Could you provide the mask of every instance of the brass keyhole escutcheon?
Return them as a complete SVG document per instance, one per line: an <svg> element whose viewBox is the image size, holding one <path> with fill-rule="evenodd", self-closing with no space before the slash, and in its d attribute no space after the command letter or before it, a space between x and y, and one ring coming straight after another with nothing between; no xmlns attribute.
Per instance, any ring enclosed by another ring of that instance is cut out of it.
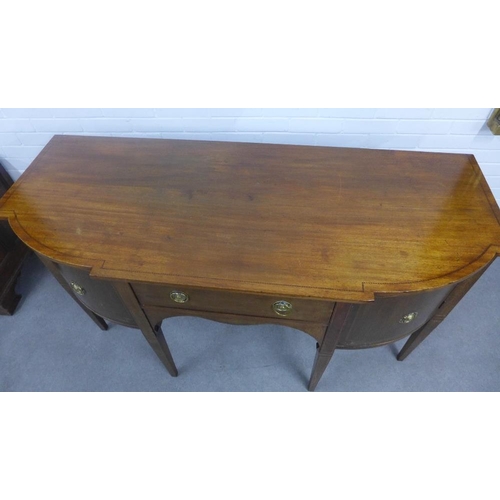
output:
<svg viewBox="0 0 500 500"><path fill-rule="evenodd" d="M86 291L83 287L74 282L71 282L70 285L74 292L79 295L85 295Z"/></svg>
<svg viewBox="0 0 500 500"><path fill-rule="evenodd" d="M278 315L282 316L286 316L290 314L292 310L292 304L286 301L282 300L275 302L272 307L273 307L274 312Z"/></svg>
<svg viewBox="0 0 500 500"><path fill-rule="evenodd" d="M170 294L171 301L172 300L177 303L186 303L189 299L189 297L187 293L180 291L172 291Z"/></svg>
<svg viewBox="0 0 500 500"><path fill-rule="evenodd" d="M418 313L416 312L412 312L403 316L399 321L399 323L405 324L409 323L415 319L417 317Z"/></svg>

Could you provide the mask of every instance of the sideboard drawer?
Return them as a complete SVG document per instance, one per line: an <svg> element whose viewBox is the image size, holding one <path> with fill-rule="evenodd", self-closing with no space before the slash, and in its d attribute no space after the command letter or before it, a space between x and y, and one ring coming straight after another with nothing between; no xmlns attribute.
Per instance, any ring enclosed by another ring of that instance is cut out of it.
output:
<svg viewBox="0 0 500 500"><path fill-rule="evenodd" d="M358 310L351 328L340 338L338 348L361 348L387 344L409 335L417 330L427 322L439 308L453 288L453 285L430 291L389 297L377 297L374 302L361 305Z"/></svg>
<svg viewBox="0 0 500 500"><path fill-rule="evenodd" d="M103 317L119 324L132 327L136 327L136 323L128 310L114 289L111 283L91 278L86 270L56 263L56 265L65 281L66 281L73 292L74 296L89 309L95 313Z"/></svg>
<svg viewBox="0 0 500 500"><path fill-rule="evenodd" d="M137 297L143 306L155 306L181 308L196 310L274 318L285 318L296 320L309 321L326 325L330 319L334 303L329 301L277 296L237 293L171 286L140 284L133 284L133 288Z"/></svg>

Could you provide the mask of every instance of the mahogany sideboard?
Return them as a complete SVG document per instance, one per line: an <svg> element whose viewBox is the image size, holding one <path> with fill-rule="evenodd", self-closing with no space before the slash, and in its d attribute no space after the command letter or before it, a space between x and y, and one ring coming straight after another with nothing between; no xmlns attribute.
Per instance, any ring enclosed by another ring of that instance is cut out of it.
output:
<svg viewBox="0 0 500 500"><path fill-rule="evenodd" d="M317 351L308 388L314 391L336 348L362 348L379 346L410 336L397 358L402 361L447 315L500 252L500 211L473 155L282 145L151 139L55 136L0 202L0 217L8 220L17 237L34 250L63 287L100 328L107 329L105 319L140 330L172 376L178 373L160 325L172 316L189 315L235 324L277 323L303 331L317 340Z"/></svg>

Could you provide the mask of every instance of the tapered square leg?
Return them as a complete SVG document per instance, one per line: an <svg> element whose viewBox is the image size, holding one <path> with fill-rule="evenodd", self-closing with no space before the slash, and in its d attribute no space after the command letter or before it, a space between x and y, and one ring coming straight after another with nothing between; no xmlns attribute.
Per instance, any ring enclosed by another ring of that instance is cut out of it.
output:
<svg viewBox="0 0 500 500"><path fill-rule="evenodd" d="M158 326L152 330L154 335L155 336L151 336L151 332L146 328L144 331L141 327L141 330L146 339L168 371L171 376L176 377L178 376L178 371L177 369L165 338L160 326Z"/></svg>
<svg viewBox="0 0 500 500"><path fill-rule="evenodd" d="M316 346L316 354L311 375L310 380L308 386L308 391L314 391L317 385L328 365L333 355L333 352L329 353L321 353L321 349L319 343Z"/></svg>
<svg viewBox="0 0 500 500"><path fill-rule="evenodd" d="M129 283L115 282L114 287L124 302L147 341L167 370L171 376L176 377L178 372L163 333L159 325L153 327L150 322L139 303Z"/></svg>
<svg viewBox="0 0 500 500"><path fill-rule="evenodd" d="M359 306L355 304L336 303L333 313L321 344L317 344L316 355L308 387L308 391L314 391L317 385L328 365L332 357L338 342L342 334L346 333L351 326L354 318Z"/></svg>
<svg viewBox="0 0 500 500"><path fill-rule="evenodd" d="M410 336L405 344L397 356L397 361L402 361L425 340L440 323L442 321L431 321L426 324Z"/></svg>
<svg viewBox="0 0 500 500"><path fill-rule="evenodd" d="M15 279L14 282L9 289L8 289L1 295L0 300L0 315L13 315L16 308L21 298L21 295L15 292Z"/></svg>

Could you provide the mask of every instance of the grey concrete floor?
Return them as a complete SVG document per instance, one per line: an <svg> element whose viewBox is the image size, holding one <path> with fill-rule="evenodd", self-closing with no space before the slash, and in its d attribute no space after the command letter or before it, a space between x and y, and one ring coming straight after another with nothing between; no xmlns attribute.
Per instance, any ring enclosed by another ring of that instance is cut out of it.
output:
<svg viewBox="0 0 500 500"><path fill-rule="evenodd" d="M179 371L177 379L170 377L138 330L112 325L107 332L100 331L71 299L36 258L32 257L26 264L17 286L23 297L14 317L0 316L0 391L305 391L315 352L315 340L305 334L289 328L271 325L255 326L233 326L196 318L173 318L163 322L163 328ZM337 350L316 391L385 391L500 391L500 258L486 272L448 317L403 363L394 359L404 340L388 346L362 350Z"/></svg>

